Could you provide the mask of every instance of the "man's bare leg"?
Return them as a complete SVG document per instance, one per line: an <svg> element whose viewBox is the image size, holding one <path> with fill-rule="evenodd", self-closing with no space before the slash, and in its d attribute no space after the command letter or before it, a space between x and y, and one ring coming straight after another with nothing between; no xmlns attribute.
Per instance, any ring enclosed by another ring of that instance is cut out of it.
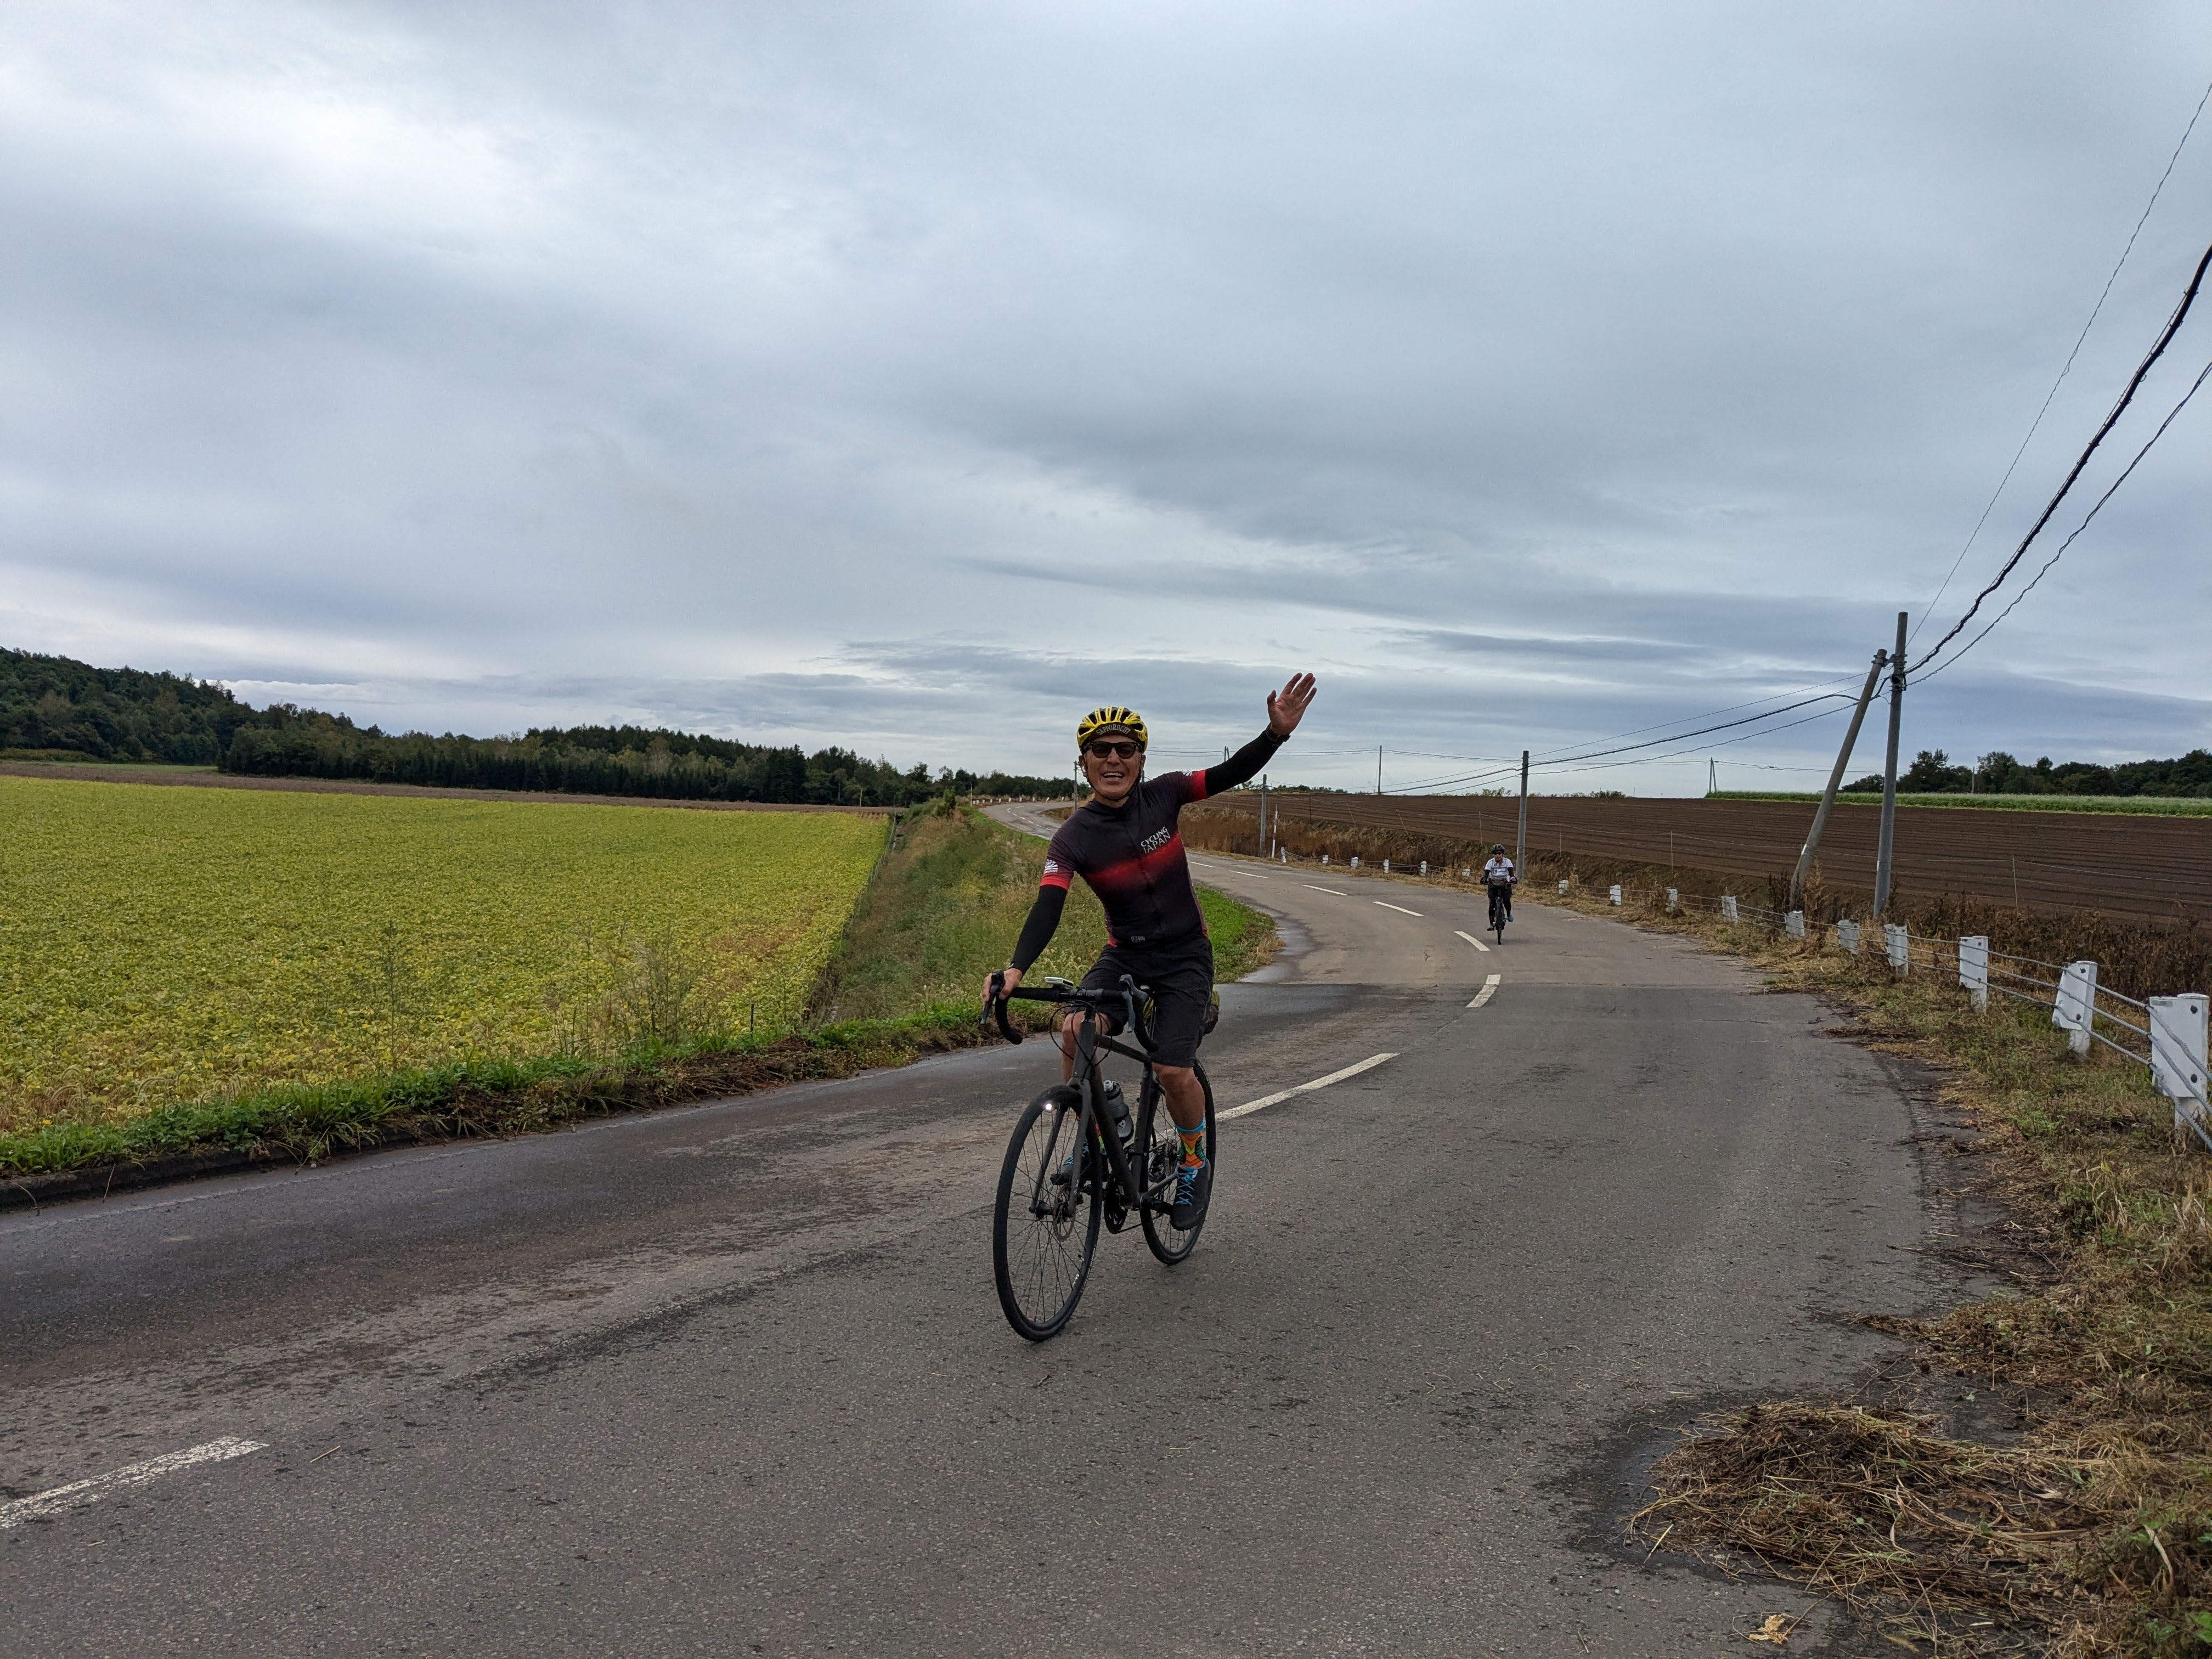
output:
<svg viewBox="0 0 2212 1659"><path fill-rule="evenodd" d="M1074 1066L1079 1053L1078 1035L1083 1018L1081 1014L1071 1013L1063 1016L1059 1042L1061 1052L1063 1084L1071 1082Z"/></svg>
<svg viewBox="0 0 2212 1659"><path fill-rule="evenodd" d="M1205 1096L1193 1066L1155 1066L1154 1070L1168 1103L1170 1114L1179 1128L1187 1131L1202 1130L1205 1121Z"/></svg>

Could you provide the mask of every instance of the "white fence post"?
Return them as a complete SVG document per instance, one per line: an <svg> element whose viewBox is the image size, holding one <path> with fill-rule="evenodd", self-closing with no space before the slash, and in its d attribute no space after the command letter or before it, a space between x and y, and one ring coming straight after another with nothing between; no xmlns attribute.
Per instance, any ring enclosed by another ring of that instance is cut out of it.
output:
<svg viewBox="0 0 2212 1659"><path fill-rule="evenodd" d="M1789 937L1802 940L1806 938L1806 924L1804 914L1802 910L1793 910L1787 913L1785 918L1785 930Z"/></svg>
<svg viewBox="0 0 2212 1659"><path fill-rule="evenodd" d="M1382 865L1384 873L1390 873L1391 868L1391 860L1386 857Z"/></svg>
<svg viewBox="0 0 2212 1659"><path fill-rule="evenodd" d="M1666 909L1668 914L1673 914L1679 907L1679 893L1677 889L1670 887L1666 890Z"/></svg>
<svg viewBox="0 0 2212 1659"><path fill-rule="evenodd" d="M2203 993L2148 998L2154 1085L2172 1102L2177 1129L2187 1127L2212 1146L2212 1107L2208 1107L2208 997Z"/></svg>
<svg viewBox="0 0 2212 1659"><path fill-rule="evenodd" d="M1355 871L1360 866L1360 859L1358 855L1353 855L1350 861L1350 867Z"/></svg>
<svg viewBox="0 0 2212 1659"><path fill-rule="evenodd" d="M1884 930L1887 964L1900 975L1910 973L1910 949L1908 930L1904 924L1884 924Z"/></svg>
<svg viewBox="0 0 2212 1659"><path fill-rule="evenodd" d="M1837 944L1841 950L1855 957L1860 953L1862 945L1860 924L1851 920L1840 920L1835 925Z"/></svg>
<svg viewBox="0 0 2212 1659"><path fill-rule="evenodd" d="M1622 904L1622 888L1618 883L1610 885L1608 891L1608 903L1617 907Z"/></svg>
<svg viewBox="0 0 2212 1659"><path fill-rule="evenodd" d="M2062 971L2051 1017L2053 1026L2069 1031L2069 1052L2077 1056L2086 1056L2090 1049L2098 964L2088 959L2069 963Z"/></svg>
<svg viewBox="0 0 2212 1659"><path fill-rule="evenodd" d="M1565 896L1568 893L1570 884L1567 879L1562 878L1558 884L1558 891L1560 896Z"/></svg>
<svg viewBox="0 0 2212 1659"><path fill-rule="evenodd" d="M1965 936L1959 939L1957 947L1959 982L1961 988L1968 990L1972 1006L1978 1012L1987 1009L1989 992L1989 940L1987 936Z"/></svg>
<svg viewBox="0 0 2212 1659"><path fill-rule="evenodd" d="M1428 861L1424 860L1419 862L1419 874L1425 878L1429 874Z"/></svg>
<svg viewBox="0 0 2212 1659"><path fill-rule="evenodd" d="M1721 902L1721 908L1723 919L1730 922L1735 922L1740 920L1735 895L1723 896Z"/></svg>
<svg viewBox="0 0 2212 1659"><path fill-rule="evenodd" d="M1325 852L1321 855L1321 863L1325 866L1330 863L1330 855Z"/></svg>

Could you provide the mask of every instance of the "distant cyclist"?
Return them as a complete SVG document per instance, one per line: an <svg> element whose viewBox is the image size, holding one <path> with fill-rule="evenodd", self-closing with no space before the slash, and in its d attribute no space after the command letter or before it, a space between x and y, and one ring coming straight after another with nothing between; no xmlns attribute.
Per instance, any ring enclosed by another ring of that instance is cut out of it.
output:
<svg viewBox="0 0 2212 1659"><path fill-rule="evenodd" d="M1076 741L1092 797L1070 814L1049 842L1038 893L1006 969L986 984L985 999L1011 992L1048 944L1060 920L1071 878L1079 874L1101 901L1108 924L1108 946L1083 982L1085 990L1115 989L1125 973L1154 995L1154 1067L1184 1149L1170 1224L1181 1231L1195 1225L1210 1194L1211 1162L1204 1140L1205 1097L1193 1070L1212 993L1213 958L1177 828L1180 810L1255 777L1297 727L1316 690L1312 675L1300 673L1267 696L1267 729L1228 759L1196 773L1174 772L1148 781L1142 777L1149 732L1140 714L1119 705L1095 708L1079 723ZM1071 1076L1080 1015L1070 1014L1062 1022L1063 1078Z"/></svg>
<svg viewBox="0 0 2212 1659"><path fill-rule="evenodd" d="M1503 843L1492 845L1490 857L1483 866L1483 882L1489 892L1491 926L1494 928L1512 920L1511 895L1518 878L1514 860L1507 856Z"/></svg>

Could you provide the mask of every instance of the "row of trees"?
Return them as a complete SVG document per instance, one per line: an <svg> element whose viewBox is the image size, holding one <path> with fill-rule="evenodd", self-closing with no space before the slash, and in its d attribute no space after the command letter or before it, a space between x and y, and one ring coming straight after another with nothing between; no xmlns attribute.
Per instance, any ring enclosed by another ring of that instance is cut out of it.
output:
<svg viewBox="0 0 2212 1659"><path fill-rule="evenodd" d="M2027 766L2003 750L1984 755L1972 766L1953 764L1943 750L1920 750L1910 769L1899 774L1898 787L1901 793L2048 794L2212 798L2212 752L2200 748L2173 760L2151 760L2107 766L2082 763L2054 763L2047 756ZM1849 792L1880 793L1883 783L1878 772L1845 786Z"/></svg>
<svg viewBox="0 0 2212 1659"><path fill-rule="evenodd" d="M225 771L262 776L298 775L461 787L797 804L905 805L952 788L960 793L1066 796L1070 780L915 766L904 770L835 745L808 755L799 747L751 744L699 734L629 726L533 729L516 738L384 732L343 716L283 703L256 710L220 686L165 673L97 669L69 659L0 649L0 749L118 761L214 765Z"/></svg>

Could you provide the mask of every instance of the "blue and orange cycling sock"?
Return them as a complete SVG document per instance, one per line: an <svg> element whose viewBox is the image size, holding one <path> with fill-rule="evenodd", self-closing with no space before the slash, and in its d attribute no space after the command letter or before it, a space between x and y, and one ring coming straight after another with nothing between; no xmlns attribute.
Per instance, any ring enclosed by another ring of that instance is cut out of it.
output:
<svg viewBox="0 0 2212 1659"><path fill-rule="evenodd" d="M1205 1130L1202 1125L1197 1128L1188 1129L1178 1128L1183 1152L1182 1164L1185 1168L1202 1167L1205 1163L1204 1148Z"/></svg>

